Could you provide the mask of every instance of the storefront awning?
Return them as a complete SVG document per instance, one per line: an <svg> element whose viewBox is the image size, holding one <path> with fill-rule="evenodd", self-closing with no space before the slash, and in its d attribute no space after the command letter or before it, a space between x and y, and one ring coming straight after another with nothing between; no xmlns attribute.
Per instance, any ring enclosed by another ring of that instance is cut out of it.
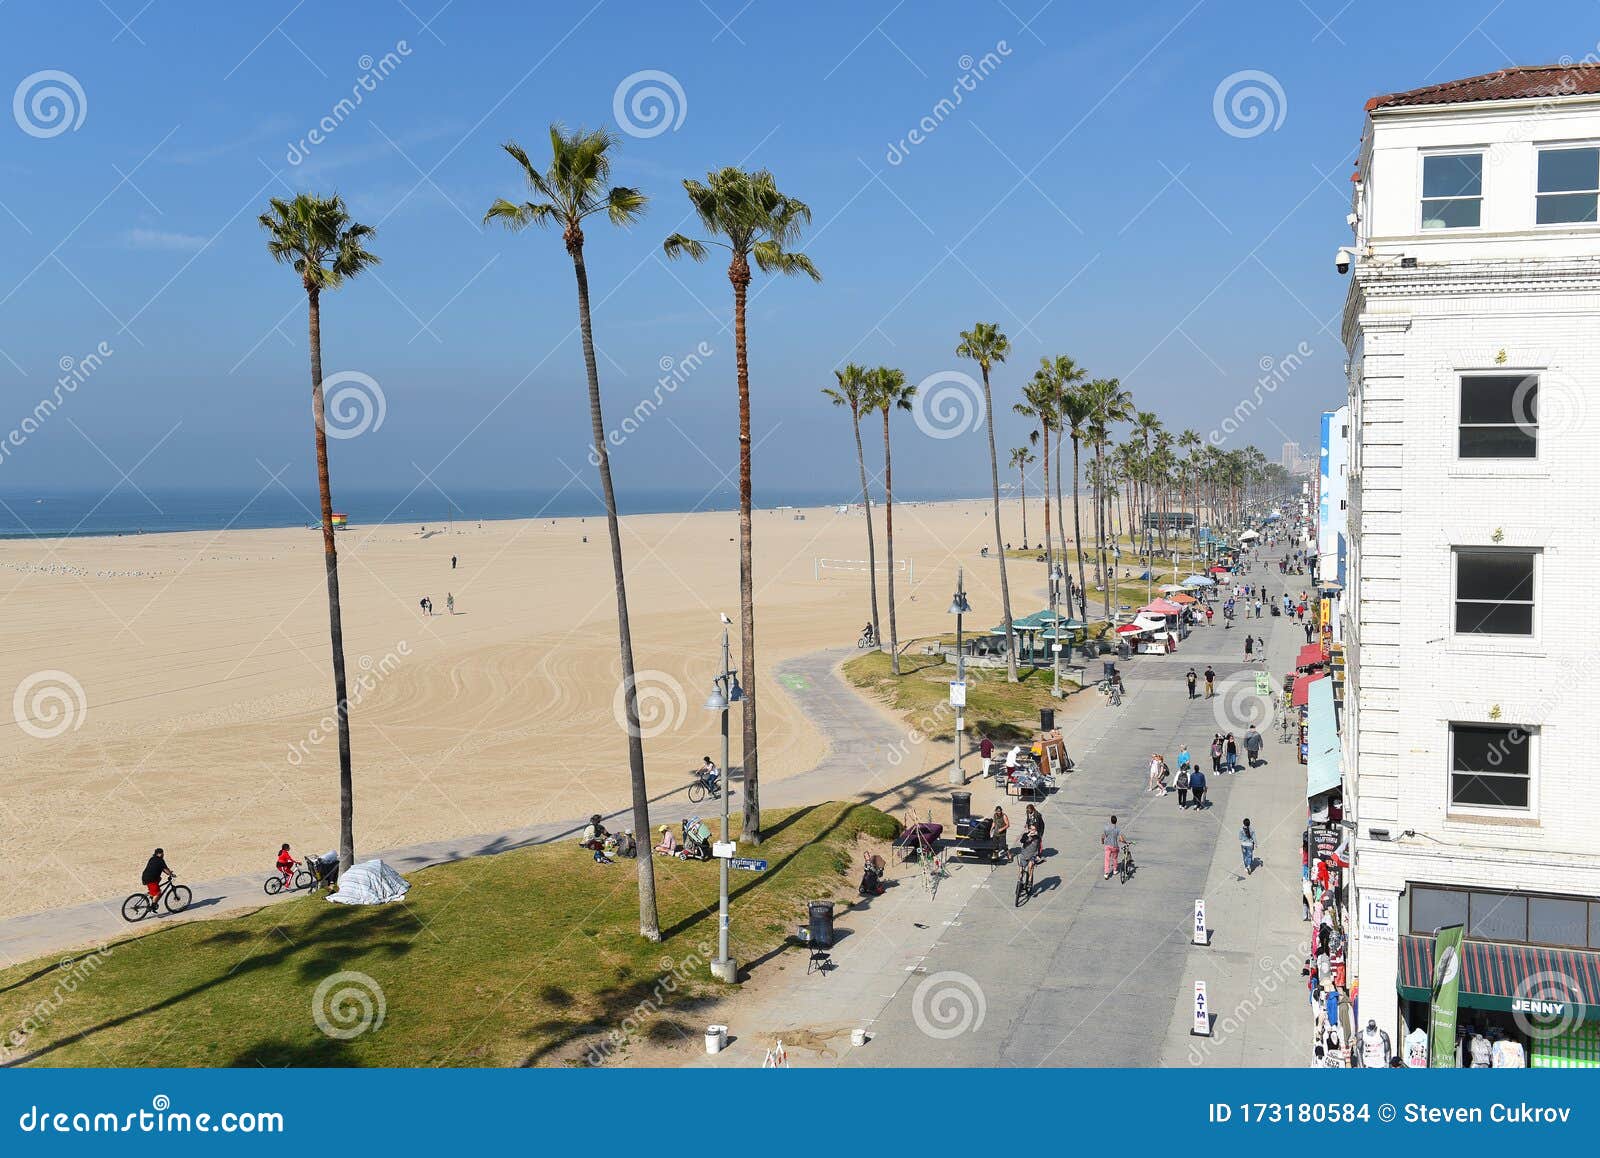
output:
<svg viewBox="0 0 1600 1158"><path fill-rule="evenodd" d="M1331 680L1322 679L1308 685L1308 726L1307 781L1306 794L1308 799L1339 788L1342 782L1341 755Z"/></svg>
<svg viewBox="0 0 1600 1158"><path fill-rule="evenodd" d="M1309 688L1316 682L1325 679L1325 673L1318 673L1311 675L1297 676L1293 682L1291 694L1291 704L1296 707L1305 706L1308 702Z"/></svg>
<svg viewBox="0 0 1600 1158"><path fill-rule="evenodd" d="M1462 943L1462 967L1459 1002L1464 1007L1490 1010L1523 1012L1556 1020L1572 1019L1578 1016L1587 1021L1600 1021L1600 953L1534 946L1467 940ZM1429 936L1407 935L1400 937L1397 989L1403 998L1425 1002L1431 1000L1434 939ZM1542 1007L1539 1003L1564 1006L1560 1009Z"/></svg>
<svg viewBox="0 0 1600 1158"><path fill-rule="evenodd" d="M1326 659L1323 655L1320 645L1314 644L1303 645L1297 656L1295 667L1300 668L1313 666L1325 663Z"/></svg>

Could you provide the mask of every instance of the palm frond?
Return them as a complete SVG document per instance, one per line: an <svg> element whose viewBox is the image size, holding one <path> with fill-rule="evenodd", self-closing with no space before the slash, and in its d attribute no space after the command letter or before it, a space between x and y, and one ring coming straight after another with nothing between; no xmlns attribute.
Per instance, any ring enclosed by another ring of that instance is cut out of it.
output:
<svg viewBox="0 0 1600 1158"><path fill-rule="evenodd" d="M680 233L674 233L663 241L663 250L669 258L686 256L697 262L704 261L709 253L705 243L688 237Z"/></svg>

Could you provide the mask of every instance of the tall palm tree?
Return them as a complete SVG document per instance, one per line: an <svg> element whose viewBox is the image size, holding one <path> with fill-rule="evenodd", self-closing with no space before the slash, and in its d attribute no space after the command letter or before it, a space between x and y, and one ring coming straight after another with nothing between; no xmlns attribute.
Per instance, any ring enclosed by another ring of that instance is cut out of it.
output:
<svg viewBox="0 0 1600 1158"><path fill-rule="evenodd" d="M1080 505L1080 451L1089 431L1092 414L1091 402L1085 384L1078 384L1060 393L1057 405L1057 414L1061 429L1067 433L1072 446L1075 550L1078 567L1078 587L1083 599L1087 599L1087 593ZM1101 581L1100 556L1096 552L1097 581Z"/></svg>
<svg viewBox="0 0 1600 1158"><path fill-rule="evenodd" d="M893 410L911 411L917 386L907 384L905 374L900 370L881 366L868 372L867 396L872 407L881 411L883 421L887 575L887 592L891 670L896 675L900 674L898 649L893 542L892 465L890 438L890 418Z"/></svg>
<svg viewBox="0 0 1600 1158"><path fill-rule="evenodd" d="M1197 466L1202 439L1198 433L1192 429L1186 429L1178 436L1177 447L1185 452L1186 456L1181 466L1182 505L1190 507L1190 486L1193 485L1195 490L1194 502L1190 510L1193 519L1190 530L1191 544L1191 554L1198 537L1199 515Z"/></svg>
<svg viewBox="0 0 1600 1158"><path fill-rule="evenodd" d="M746 317L747 291L752 278L751 259L763 273L804 274L820 282L820 273L807 255L790 251L811 219L809 206L778 191L772 173L727 167L708 173L706 184L687 179L682 182L692 207L711 239L702 241L674 232L662 244L667 256L705 260L712 244L731 252L728 275L734 294L734 333L736 353L739 441L741 660L745 678L742 717L743 747L743 831L745 839L758 844L763 840L760 825L752 533L750 396Z"/></svg>
<svg viewBox="0 0 1600 1158"><path fill-rule="evenodd" d="M635 188L609 185L614 137L604 130L567 130L557 123L550 127L551 164L544 172L535 167L523 147L509 141L503 149L517 164L534 198L526 201L496 200L484 215L485 224L495 221L516 232L533 225L559 227L575 273L580 331L586 373L594 455L597 459L611 550L629 758L634 832L649 833L649 805L621 540L596 363L582 224L586 218L603 212L613 225L626 226L642 216L647 198ZM660 940L652 857L637 857L641 935L652 941Z"/></svg>
<svg viewBox="0 0 1600 1158"><path fill-rule="evenodd" d="M1056 385L1049 360L1042 358L1040 368L1022 391L1023 401L1012 406L1015 412L1034 421L1038 426L1028 435L1031 443L1042 443L1044 491L1043 499L1044 531L1047 577L1054 571L1050 500L1050 449L1051 433L1056 424ZM1014 449L1012 466L1016 466L1017 453ZM1025 525L1025 506L1024 502L1024 529Z"/></svg>
<svg viewBox="0 0 1600 1158"><path fill-rule="evenodd" d="M1151 443L1152 438L1164 429L1158 414L1153 411L1136 411L1133 421L1133 436L1140 441L1140 464L1143 470L1140 489L1140 514L1137 533L1146 562L1147 580L1147 595L1151 594L1154 574L1154 545L1151 524L1153 509L1153 484L1152 469L1154 465Z"/></svg>
<svg viewBox="0 0 1600 1158"><path fill-rule="evenodd" d="M1018 681L1017 652L1007 578L1006 560L1000 520L998 462L994 430L995 422L989 373L994 364L1003 363L1010 349L1008 337L994 323L976 322L972 330L960 332L961 341L955 352L957 356L977 362L981 369L985 408L987 437L991 468L992 504L996 551L999 564L1009 683Z"/></svg>
<svg viewBox="0 0 1600 1158"><path fill-rule="evenodd" d="M349 713L337 561L325 423L319 298L324 290L333 290L382 260L365 248L376 232L371 227L352 221L341 198L300 194L289 200L270 198L270 208L257 219L269 236L268 251L274 260L293 266L308 300L311 397L317 478L321 508L326 584L335 693L340 773L340 867L347 870L354 860L352 763L348 717Z"/></svg>
<svg viewBox="0 0 1600 1158"><path fill-rule="evenodd" d="M869 571L870 621L874 640L879 640L879 610L876 581L875 542L868 477L865 469L860 424L861 412L868 407L868 372L858 364L851 363L834 372L837 382L837 387L824 387L822 391L835 405L847 408L851 416L858 462L863 507L866 515Z"/></svg>
<svg viewBox="0 0 1600 1158"><path fill-rule="evenodd" d="M1026 525L1026 497L1025 478L1026 468L1036 460L1030 449L1024 446L1010 449L1009 465L1019 471L1019 496L1022 512L1022 548L1027 549L1028 537ZM1048 498L1046 499L1046 509L1048 512Z"/></svg>
<svg viewBox="0 0 1600 1158"><path fill-rule="evenodd" d="M1062 507L1063 496L1062 481L1062 460L1064 456L1059 453L1062 422L1063 399L1070 393L1076 391L1087 376L1087 372L1068 355L1060 354L1048 359L1048 369L1055 400L1052 409L1057 433L1056 486L1056 510L1058 523L1062 537L1066 536L1066 524ZM1041 357L1041 368L1045 367L1047 359Z"/></svg>
<svg viewBox="0 0 1600 1158"><path fill-rule="evenodd" d="M1110 487L1103 455L1110 438L1110 429L1113 424L1129 420L1132 412L1132 398L1116 378L1092 380L1085 385L1084 391L1089 403L1091 434L1099 481L1097 507L1101 521L1097 550L1101 563L1101 569L1107 576L1103 587L1105 616L1108 622L1112 619L1112 583L1105 556L1108 511L1104 506Z"/></svg>

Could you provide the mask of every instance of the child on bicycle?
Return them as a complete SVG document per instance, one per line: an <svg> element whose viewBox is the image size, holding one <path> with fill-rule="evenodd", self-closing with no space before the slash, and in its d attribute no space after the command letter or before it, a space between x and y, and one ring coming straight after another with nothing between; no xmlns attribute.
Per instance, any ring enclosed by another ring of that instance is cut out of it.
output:
<svg viewBox="0 0 1600 1158"><path fill-rule="evenodd" d="M282 878L283 884L285 889L292 887L294 870L300 863L293 857L288 843L284 843L281 848L276 860L276 866Z"/></svg>

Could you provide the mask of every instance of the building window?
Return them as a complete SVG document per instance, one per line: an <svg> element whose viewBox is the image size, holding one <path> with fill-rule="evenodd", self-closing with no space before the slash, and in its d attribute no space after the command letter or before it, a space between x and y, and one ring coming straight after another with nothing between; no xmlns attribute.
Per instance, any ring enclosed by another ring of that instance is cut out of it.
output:
<svg viewBox="0 0 1600 1158"><path fill-rule="evenodd" d="M1410 891L1410 929L1413 934L1431 934L1441 927L1467 924L1469 893L1462 891L1422 887L1412 887Z"/></svg>
<svg viewBox="0 0 1600 1158"><path fill-rule="evenodd" d="M1517 459L1538 457L1538 375L1510 374L1476 374L1462 376L1460 380L1460 415L1458 431L1458 455L1464 459Z"/></svg>
<svg viewBox="0 0 1600 1158"><path fill-rule="evenodd" d="M1453 723L1450 727L1450 806L1476 809L1527 810L1530 805L1533 743L1529 730L1517 726Z"/></svg>
<svg viewBox="0 0 1600 1158"><path fill-rule="evenodd" d="M1423 157L1422 192L1422 226L1423 230L1479 227L1481 215L1482 187L1482 153L1467 154L1429 155Z"/></svg>
<svg viewBox="0 0 1600 1158"><path fill-rule="evenodd" d="M1512 548L1456 548L1455 631L1459 634L1533 636L1534 628L1536 551Z"/></svg>
<svg viewBox="0 0 1600 1158"><path fill-rule="evenodd" d="M1536 205L1536 223L1541 224L1595 223L1600 217L1597 213L1597 204L1600 200L1600 147L1540 150L1538 158L1538 179Z"/></svg>
<svg viewBox="0 0 1600 1158"><path fill-rule="evenodd" d="M1479 940L1527 942L1527 910L1528 900L1525 896L1473 891L1470 896L1470 912L1466 935Z"/></svg>
<svg viewBox="0 0 1600 1158"><path fill-rule="evenodd" d="M1558 898L1530 897L1528 912L1528 940L1536 943L1580 949L1587 947L1587 929L1589 905L1583 900Z"/></svg>
<svg viewBox="0 0 1600 1158"><path fill-rule="evenodd" d="M1406 928L1411 935L1431 936L1444 926L1464 925L1468 936L1478 939L1505 941L1581 949L1585 947L1585 909L1588 917L1588 948L1600 949L1600 902L1580 899L1408 883L1409 919Z"/></svg>

